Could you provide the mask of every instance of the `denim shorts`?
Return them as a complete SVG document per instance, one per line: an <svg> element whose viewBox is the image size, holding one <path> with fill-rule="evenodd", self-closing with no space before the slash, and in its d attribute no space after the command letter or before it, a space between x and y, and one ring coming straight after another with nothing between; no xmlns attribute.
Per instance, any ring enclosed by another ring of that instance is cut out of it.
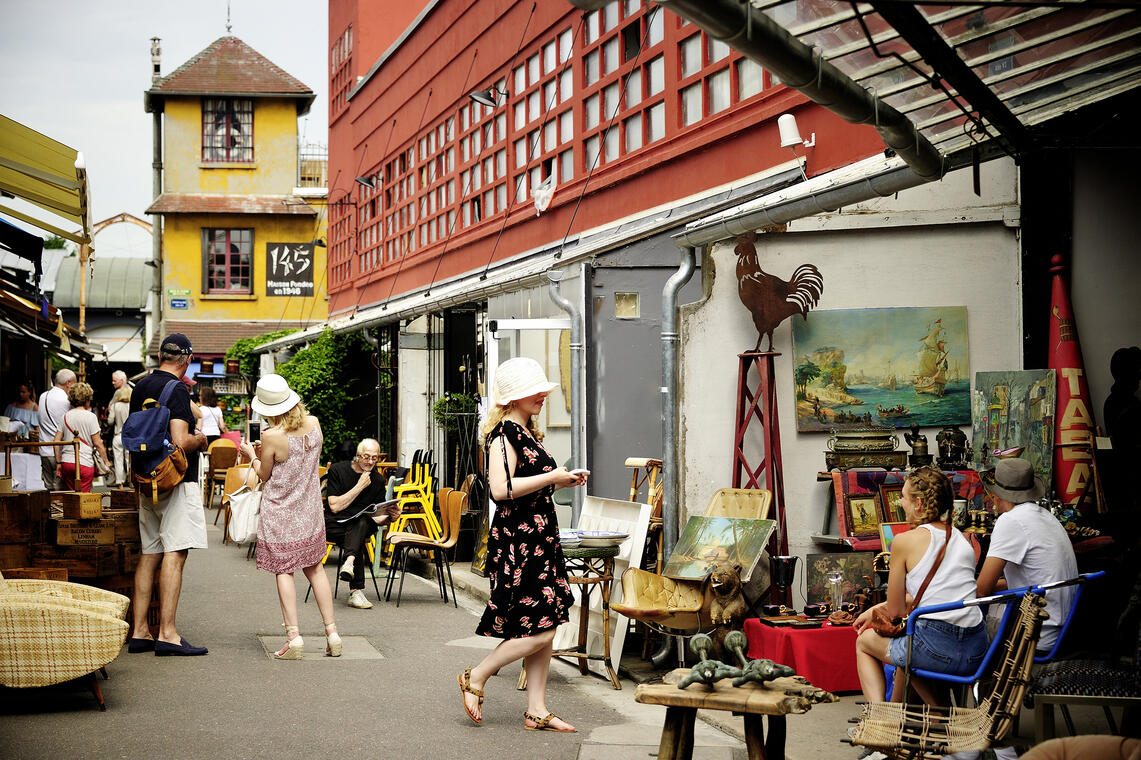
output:
<svg viewBox="0 0 1141 760"><path fill-rule="evenodd" d="M920 619L916 624L913 638L910 667L955 675L966 675L974 672L982 661L988 645L985 621L966 629L944 621ZM890 640L889 655L893 664L904 665L908 663L907 652L908 637L902 636Z"/></svg>

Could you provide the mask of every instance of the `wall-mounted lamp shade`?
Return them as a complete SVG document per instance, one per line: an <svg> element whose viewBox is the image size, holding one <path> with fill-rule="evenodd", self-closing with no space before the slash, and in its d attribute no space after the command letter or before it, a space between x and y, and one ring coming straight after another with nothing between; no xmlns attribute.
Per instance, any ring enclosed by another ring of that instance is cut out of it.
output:
<svg viewBox="0 0 1141 760"><path fill-rule="evenodd" d="M318 247L327 247L326 241L320 238L316 238L318 239L311 240L309 244Z"/></svg>
<svg viewBox="0 0 1141 760"><path fill-rule="evenodd" d="M784 114L778 117L778 125L781 147L792 147L804 143L799 132L795 116L791 114Z"/></svg>
<svg viewBox="0 0 1141 760"><path fill-rule="evenodd" d="M376 178L373 176L360 176L356 178L356 182L370 189L375 189L376 185Z"/></svg>
<svg viewBox="0 0 1141 760"><path fill-rule="evenodd" d="M499 105L499 91L494 87L483 90L474 91L468 95L473 101L489 107L494 108Z"/></svg>

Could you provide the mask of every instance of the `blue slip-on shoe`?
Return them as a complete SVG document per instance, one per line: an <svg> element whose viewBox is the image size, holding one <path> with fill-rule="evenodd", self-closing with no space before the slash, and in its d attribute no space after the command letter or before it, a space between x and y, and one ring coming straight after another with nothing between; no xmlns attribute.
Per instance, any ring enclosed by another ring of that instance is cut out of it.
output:
<svg viewBox="0 0 1141 760"><path fill-rule="evenodd" d="M154 651L155 647L155 640L146 638L137 638L133 637L128 640L128 653L142 653Z"/></svg>
<svg viewBox="0 0 1141 760"><path fill-rule="evenodd" d="M184 638L180 638L180 644L175 644L155 639L154 644L155 656L198 656L207 654L209 650L205 647L195 647L188 643Z"/></svg>

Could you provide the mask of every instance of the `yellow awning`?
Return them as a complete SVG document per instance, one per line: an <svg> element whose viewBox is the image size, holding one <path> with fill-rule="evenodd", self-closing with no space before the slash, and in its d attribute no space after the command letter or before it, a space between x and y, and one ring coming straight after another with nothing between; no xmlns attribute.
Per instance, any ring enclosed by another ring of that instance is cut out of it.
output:
<svg viewBox="0 0 1141 760"><path fill-rule="evenodd" d="M0 212L79 244L91 243L88 182L82 154L76 150L0 114L0 191L32 203L80 229L74 232L67 231L52 223L0 204Z"/></svg>

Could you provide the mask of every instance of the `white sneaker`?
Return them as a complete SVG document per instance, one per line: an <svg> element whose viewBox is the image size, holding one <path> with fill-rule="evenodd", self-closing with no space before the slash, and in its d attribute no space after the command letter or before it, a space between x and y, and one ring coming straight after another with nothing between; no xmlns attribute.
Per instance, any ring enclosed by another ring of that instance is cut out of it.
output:
<svg viewBox="0 0 1141 760"><path fill-rule="evenodd" d="M373 607L373 604L367 600L362 590L358 589L353 589L350 594L347 603L349 607L361 609L369 609Z"/></svg>
<svg viewBox="0 0 1141 760"><path fill-rule="evenodd" d="M344 562L339 571L339 576L341 580L349 581L353 581L354 565L355 556L351 554L345 562Z"/></svg>

